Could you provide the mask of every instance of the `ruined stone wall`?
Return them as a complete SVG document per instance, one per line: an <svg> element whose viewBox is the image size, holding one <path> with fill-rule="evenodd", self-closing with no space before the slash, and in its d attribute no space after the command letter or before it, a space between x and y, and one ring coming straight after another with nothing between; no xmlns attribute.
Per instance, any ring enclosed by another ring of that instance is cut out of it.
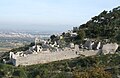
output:
<svg viewBox="0 0 120 78"><path fill-rule="evenodd" d="M16 66L21 65L27 65L40 64L41 62L41 64L50 62L55 61L67 59L78 57L80 56L78 55L72 50L69 50L67 51L53 52L52 53L50 52L44 53L44 52L36 54L32 54L28 55L25 57L17 57L16 62Z"/></svg>
<svg viewBox="0 0 120 78"><path fill-rule="evenodd" d="M109 54L107 53L114 54L118 48L118 44L116 43L109 43L111 44L107 44L103 45L102 52L105 54Z"/></svg>
<svg viewBox="0 0 120 78"><path fill-rule="evenodd" d="M99 50L82 50L78 53L85 56L93 56L98 54L99 52Z"/></svg>

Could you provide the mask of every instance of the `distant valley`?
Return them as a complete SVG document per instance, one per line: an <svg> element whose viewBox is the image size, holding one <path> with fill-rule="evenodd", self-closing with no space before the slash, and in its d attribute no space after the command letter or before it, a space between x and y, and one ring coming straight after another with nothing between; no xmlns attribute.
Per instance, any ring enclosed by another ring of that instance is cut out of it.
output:
<svg viewBox="0 0 120 78"><path fill-rule="evenodd" d="M22 47L23 46L29 44L34 41L35 37L41 37L43 39L48 39L51 34L47 33L42 33L36 32L38 33L34 32L12 32L14 31L10 32L12 31L2 32L4 31L0 32L0 52L5 52L10 50L14 48Z"/></svg>

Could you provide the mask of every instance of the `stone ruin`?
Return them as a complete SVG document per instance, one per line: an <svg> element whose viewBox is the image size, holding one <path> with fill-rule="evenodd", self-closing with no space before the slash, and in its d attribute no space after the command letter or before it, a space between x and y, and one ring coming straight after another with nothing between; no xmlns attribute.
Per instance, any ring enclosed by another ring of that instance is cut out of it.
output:
<svg viewBox="0 0 120 78"><path fill-rule="evenodd" d="M69 47L64 47L63 50L58 49L60 48L55 47L56 49L56 51L52 51L51 52L50 47L58 46L58 44L54 43L56 44L47 44L46 40L45 43L43 40L42 44L43 42L43 45L39 45L37 44L41 41L40 40L36 38L35 41L35 46L31 47L28 51L24 51L23 53L23 51L15 53L11 52L10 53L10 60L13 64L14 65L16 66L21 65L31 65L41 63L46 63L54 61L62 60L67 59L78 57L81 55L87 56L91 56L99 54L101 51L104 55L109 54L114 54L118 48L118 44L116 43L108 43L103 45L101 42L96 42L91 40L87 40L83 46L83 48L79 48L81 47L78 45L73 44L75 43L71 43L67 46Z"/></svg>
<svg viewBox="0 0 120 78"><path fill-rule="evenodd" d="M64 49L62 50L61 50L57 47L59 47L57 43L56 42L53 44L47 44L47 43L46 41L42 41L42 44L43 45L39 44L41 41L41 39L40 41L37 37L35 40L35 45L31 47L30 48L29 50L25 51L18 52L16 53L12 52L11 51L9 56L11 63L14 63L12 64L16 66L23 65L30 65L42 63L47 63L49 62L61 60L74 58L80 56L75 52L79 52L79 45L74 45L74 43L70 43L70 45L62 48ZM55 49L52 49L52 52L51 49L50 51L51 47ZM56 49L55 51L53 50Z"/></svg>
<svg viewBox="0 0 120 78"><path fill-rule="evenodd" d="M102 42L97 42L93 40L87 40L83 46L83 51L82 49L81 54L86 55L84 56L89 56L103 53L104 55L109 54L114 54L118 48L119 45L116 43L110 43L102 44Z"/></svg>
<svg viewBox="0 0 120 78"><path fill-rule="evenodd" d="M116 43L108 43L104 45L103 45L102 49L102 53L105 54L114 54L118 48L119 45Z"/></svg>

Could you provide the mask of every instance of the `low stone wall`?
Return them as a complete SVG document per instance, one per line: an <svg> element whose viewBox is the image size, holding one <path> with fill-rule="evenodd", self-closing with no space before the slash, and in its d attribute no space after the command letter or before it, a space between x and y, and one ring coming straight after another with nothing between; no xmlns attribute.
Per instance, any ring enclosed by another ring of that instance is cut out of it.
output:
<svg viewBox="0 0 120 78"><path fill-rule="evenodd" d="M99 50L82 50L78 53L85 56L90 56L97 55L99 52Z"/></svg>

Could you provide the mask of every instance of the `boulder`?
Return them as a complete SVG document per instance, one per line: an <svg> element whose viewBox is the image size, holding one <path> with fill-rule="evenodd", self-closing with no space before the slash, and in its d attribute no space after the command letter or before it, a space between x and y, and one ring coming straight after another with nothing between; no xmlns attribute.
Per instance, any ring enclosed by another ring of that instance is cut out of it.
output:
<svg viewBox="0 0 120 78"><path fill-rule="evenodd" d="M103 54L114 54L118 48L119 45L116 43L108 43L104 45L103 44L102 50Z"/></svg>

